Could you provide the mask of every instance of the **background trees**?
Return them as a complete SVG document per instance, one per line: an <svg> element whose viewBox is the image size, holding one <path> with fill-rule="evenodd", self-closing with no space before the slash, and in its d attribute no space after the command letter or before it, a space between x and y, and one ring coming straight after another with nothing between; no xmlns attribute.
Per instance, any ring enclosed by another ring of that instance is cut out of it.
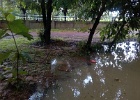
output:
<svg viewBox="0 0 140 100"><path fill-rule="evenodd" d="M113 20L114 21L110 23L102 30L101 34L103 41L106 39L112 39L112 41L110 45L110 49L115 42L126 38L126 35L129 34L130 31L133 31L139 29L140 25L140 14L138 10L140 10L140 2L137 0L122 0L124 1L118 0L120 1L115 2L114 6L110 9L114 9L119 11L118 16L115 16L117 17Z"/></svg>
<svg viewBox="0 0 140 100"><path fill-rule="evenodd" d="M87 19L91 18L93 22L93 25L91 29L90 28L90 33L88 38L86 46L89 48L90 48L93 36L95 33L95 31L101 19L101 18L105 12L110 11L118 11L118 14L115 19L104 28L101 32L101 36L103 41L107 38L110 38L114 40L111 43L110 47L118 40L125 38L128 33L129 30L139 29L138 28L140 24L139 22L140 18L139 17L140 15L138 10L140 10L140 8L139 1L137 0L116 0L118 1L114 0L78 0L77 3L79 11L80 9L79 13L81 18Z"/></svg>
<svg viewBox="0 0 140 100"><path fill-rule="evenodd" d="M57 10L58 12L61 8L62 10L62 11L65 17L63 18L65 18L64 21L66 21L66 19L67 21L66 16L68 12L68 10L71 10L69 9L74 10L72 8L75 6L76 0L55 0L54 2L54 6Z"/></svg>
<svg viewBox="0 0 140 100"><path fill-rule="evenodd" d="M66 21L66 17L68 10L71 10L77 17L83 21L92 21L93 23L93 25L91 29L90 28L90 33L88 38L86 46L89 48L91 45L92 39L95 33L95 31L104 13L111 11L118 11L118 15L113 19L111 23L109 23L106 27L102 29L100 33L102 41L103 41L106 39L112 39L112 43L111 43L110 47L117 41L120 39L124 39L128 33L129 30L132 30L139 29L140 21L139 16L140 18L140 12L139 14L140 6L139 1L137 0L113 0L47 0L49 1L41 0L15 0L11 2L16 2L17 7L24 13L25 16L27 10L32 10L30 11L36 10L37 12L42 14L43 18L44 31L43 36L46 43L46 44L50 44L51 34L51 20L53 9L60 10L61 8L63 12L65 17L65 21Z"/></svg>
<svg viewBox="0 0 140 100"><path fill-rule="evenodd" d="M48 0L46 3L45 0L41 0L41 7L43 18L44 29L44 33L43 36L46 44L49 45L50 44L51 34L51 22L52 14L54 7L57 9L61 8L62 7L63 7L63 11L65 16L65 22L66 20L66 15L68 8L72 6L72 2L73 4L74 0L69 1L71 0L66 1L64 0L56 0L52 1L54 0ZM46 16L47 13L47 18Z"/></svg>

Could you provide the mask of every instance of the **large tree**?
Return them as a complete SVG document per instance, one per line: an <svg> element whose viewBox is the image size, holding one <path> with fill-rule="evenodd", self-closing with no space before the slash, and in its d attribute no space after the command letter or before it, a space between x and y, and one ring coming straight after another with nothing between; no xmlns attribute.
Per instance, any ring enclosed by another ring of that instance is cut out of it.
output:
<svg viewBox="0 0 140 100"><path fill-rule="evenodd" d="M25 16L27 10L33 10L37 12L42 15L44 29L43 33L43 37L45 44L49 45L50 44L51 32L51 20L52 8L53 10L52 6L52 2L53 4L52 0L46 0L48 1L44 0L18 0L18 2L19 6L18 6L23 12Z"/></svg>
<svg viewBox="0 0 140 100"><path fill-rule="evenodd" d="M90 32L87 43L86 45L88 49L90 48L93 36L98 25L101 18L101 17L106 10L107 12L107 9L113 6L114 2L114 0L110 0L110 2L107 1L109 0L79 0L78 2L79 8L80 6L81 16L82 18L86 18L85 19L90 17L92 19L93 23L93 25L91 29L90 28Z"/></svg>
<svg viewBox="0 0 140 100"><path fill-rule="evenodd" d="M90 28L90 33L88 38L87 43L86 45L88 49L91 47L91 44L93 36L95 33L95 31L100 21L101 17L102 17L104 12L113 10L117 10L119 11L117 20L116 20L108 25L107 24L106 30L108 31L104 31L104 30L100 33L102 33L102 37L113 37L113 40L110 46L111 47L120 37L122 35L126 36L126 35L122 33L129 33L125 31L129 28L130 28L134 29L139 27L139 13L140 9L139 2L138 0L78 0L78 2L77 3L79 8L78 8L81 14L81 18L87 19L85 18L91 18L93 22L93 25L91 29ZM128 28L125 27L128 26Z"/></svg>
<svg viewBox="0 0 140 100"><path fill-rule="evenodd" d="M69 9L72 5L73 2L74 4L74 0L66 0L68 1L64 0L47 0L47 2L44 1L46 0L41 0L41 6L43 18L44 30L44 36L43 34L44 38L46 44L50 44L51 34L51 18L52 12L54 7L58 9L61 7L62 7L66 10L64 11L65 17L66 15L68 7ZM46 12L47 14L47 18L45 18L46 16ZM66 21L66 17L65 18Z"/></svg>
<svg viewBox="0 0 140 100"><path fill-rule="evenodd" d="M113 11L114 9L119 11L118 16L116 16L116 18L103 29L101 33L102 34L102 38L103 40L106 39L112 39L111 44L110 42L109 48L111 48L114 43L122 39L125 39L127 34L129 34L129 31L133 31L139 29L140 25L140 2L137 0L118 0L120 1L116 2L112 9Z"/></svg>
<svg viewBox="0 0 140 100"><path fill-rule="evenodd" d="M43 34L45 42L48 46L50 44L51 34L51 17L53 9L52 4L53 3L52 0L48 0L46 4L45 1L46 0L41 0L41 6L43 18L44 30L44 36ZM47 19L46 16L46 10L47 12Z"/></svg>

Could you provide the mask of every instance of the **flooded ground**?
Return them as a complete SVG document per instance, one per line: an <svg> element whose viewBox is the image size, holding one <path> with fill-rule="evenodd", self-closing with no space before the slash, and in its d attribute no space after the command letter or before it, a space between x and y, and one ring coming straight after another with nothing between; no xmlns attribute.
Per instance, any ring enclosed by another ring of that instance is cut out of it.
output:
<svg viewBox="0 0 140 100"><path fill-rule="evenodd" d="M140 100L140 59L139 55L140 51L139 44L134 41L130 41L132 42L128 42L118 43L115 50L110 53L100 52L90 55L90 59L96 61L96 63L92 63L92 62L86 59L86 57L80 58L62 57L64 58L54 58L52 61L51 71L58 76L59 76L58 80L54 83L52 87L48 88L47 87L47 80L46 83L46 88L42 88L39 84L36 91L29 99L30 100ZM63 63L69 67L73 67L72 71L68 72L57 71L55 70L58 66L62 64ZM104 49L106 50L107 46L104 45Z"/></svg>

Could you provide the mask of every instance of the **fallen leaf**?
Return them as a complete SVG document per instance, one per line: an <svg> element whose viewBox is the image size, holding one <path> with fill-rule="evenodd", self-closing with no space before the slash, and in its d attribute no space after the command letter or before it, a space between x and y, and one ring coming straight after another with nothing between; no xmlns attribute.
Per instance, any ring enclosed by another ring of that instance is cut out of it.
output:
<svg viewBox="0 0 140 100"><path fill-rule="evenodd" d="M96 63L96 61L94 60L90 60L91 63Z"/></svg>
<svg viewBox="0 0 140 100"><path fill-rule="evenodd" d="M120 82L120 79L116 78L113 80Z"/></svg>

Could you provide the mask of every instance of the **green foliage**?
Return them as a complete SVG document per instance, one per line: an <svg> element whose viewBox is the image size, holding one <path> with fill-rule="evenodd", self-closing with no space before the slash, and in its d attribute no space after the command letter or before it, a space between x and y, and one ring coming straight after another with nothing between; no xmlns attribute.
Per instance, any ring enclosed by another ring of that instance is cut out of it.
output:
<svg viewBox="0 0 140 100"><path fill-rule="evenodd" d="M22 51L19 55L16 51L16 53L14 53L14 57L12 59L14 62L19 56L19 60L23 62L24 63L27 61L25 60L30 60L31 62L31 59L27 53L23 52Z"/></svg>
<svg viewBox="0 0 140 100"><path fill-rule="evenodd" d="M103 41L106 39L112 39L116 33L117 32L117 28L116 30L117 26L116 28L115 26L110 23L106 26L107 27L102 28L100 34L102 42ZM117 24L117 23L116 22L116 24Z"/></svg>
<svg viewBox="0 0 140 100"><path fill-rule="evenodd" d="M129 31L134 31L138 29L139 29L140 23L140 21L138 20L134 20L138 18L128 18L122 19L122 16L118 17L121 19L119 21L115 21L110 23L105 27L101 29L100 36L101 36L101 40L104 41L107 39L111 40L115 39L115 42L126 39L129 34L130 36ZM131 34L133 34L132 32Z"/></svg>
<svg viewBox="0 0 140 100"><path fill-rule="evenodd" d="M7 21L9 22L13 22L15 20L15 16L11 14L8 14L6 17Z"/></svg>
<svg viewBox="0 0 140 100"><path fill-rule="evenodd" d="M6 29L7 30L0 30L0 38L3 38L1 37L7 33L4 31L9 30L13 33L18 34L16 35L21 35L28 39L29 40L33 39L32 35L31 35L28 33L29 29L25 26L22 20L15 20L15 16L11 13L11 10L7 11L3 11L1 8L0 12L1 10L3 17L6 19L7 23L8 28L7 26Z"/></svg>
<svg viewBox="0 0 140 100"><path fill-rule="evenodd" d="M24 64L26 61L27 59L30 63L32 60L28 53L24 52L21 52L20 57Z"/></svg>
<svg viewBox="0 0 140 100"><path fill-rule="evenodd" d="M91 19L89 20L94 20L98 14L99 12L99 10L101 7L102 0L77 0L76 5L78 5L74 7L76 8L75 12L79 19L84 20L86 20L84 21Z"/></svg>
<svg viewBox="0 0 140 100"><path fill-rule="evenodd" d="M61 8L66 9L64 8L71 9L73 8L71 7L75 6L73 4L77 1L75 0L66 0L68 1L62 0L54 0L53 4L56 8L58 10Z"/></svg>
<svg viewBox="0 0 140 100"><path fill-rule="evenodd" d="M15 84L15 81L18 85L19 81L19 75L23 75L26 74L26 71L21 70L19 69L19 65L20 63L18 62L22 61L24 64L26 60L26 58L30 59L28 55L29 54L27 54L24 52L20 52L15 38L14 34L18 35L22 35L23 36L29 40L33 39L33 38L28 32L29 30L24 24L21 20L16 20L14 15L10 12L12 11L7 11L1 10L3 16L6 20L7 24L6 30L5 30L1 30L0 33L0 38L4 38L3 37L6 33L7 35L6 31L7 30L11 32L10 33L14 41L15 49L16 47L16 52L14 53L13 60L14 61L16 62L16 66L11 69L7 69L8 71L12 73L12 77L7 80L10 82L14 82ZM4 60L9 57L9 55L13 52L6 52L4 53L0 53L0 63Z"/></svg>
<svg viewBox="0 0 140 100"><path fill-rule="evenodd" d="M129 35L129 31L134 31L138 29L139 29L140 25L139 12L140 8L140 2L138 1L131 1L123 0L125 1L117 0L119 1L115 1L114 5L111 8L111 10L118 10L119 12L117 17L116 15L116 18L104 28L101 31L100 36L101 34L101 38L104 42L105 39L109 39L113 40L112 43L116 42L120 40L127 39L125 38Z"/></svg>
<svg viewBox="0 0 140 100"><path fill-rule="evenodd" d="M6 38L4 38L0 40L0 50L3 51L9 50L10 51L16 51L16 47L14 45L14 40L11 38L6 39L8 38ZM28 46L26 45L29 45L36 41L37 40L39 39L37 38L36 38L33 40L29 40L23 37L20 37L16 38L17 45L19 48L19 50L26 51L27 51Z"/></svg>
<svg viewBox="0 0 140 100"><path fill-rule="evenodd" d="M17 76L17 69L15 68L9 69L11 68L7 69L8 73L12 73L12 77L9 79L7 79L11 82L15 82L13 81ZM20 69L18 72L19 75L26 75L29 74L25 71ZM5 74L7 74L6 72Z"/></svg>
<svg viewBox="0 0 140 100"><path fill-rule="evenodd" d="M93 45L88 49L85 41L84 42L82 41L77 44L78 50L78 52L79 50L78 55L82 56L86 56L91 54L93 52L97 52L100 51L98 50L103 51L103 47L101 43L96 43Z"/></svg>
<svg viewBox="0 0 140 100"><path fill-rule="evenodd" d="M9 28L10 28L12 32L16 33L17 35L21 35L25 37L29 40L33 39L32 35L31 35L28 33L29 29L25 26L21 20L15 20L13 21L9 23L8 22Z"/></svg>
<svg viewBox="0 0 140 100"><path fill-rule="evenodd" d="M11 53L12 52L6 52L4 53L0 53L0 64L6 59L8 58Z"/></svg>
<svg viewBox="0 0 140 100"><path fill-rule="evenodd" d="M86 42L84 41L82 41L77 44L78 50L79 51L78 54L79 56L83 56L91 54L90 53L90 51L88 50L86 46Z"/></svg>
<svg viewBox="0 0 140 100"><path fill-rule="evenodd" d="M38 35L41 40L42 43L45 43L44 34L43 36L44 32L43 34L44 30L40 30L39 34Z"/></svg>
<svg viewBox="0 0 140 100"><path fill-rule="evenodd" d="M4 37L6 32L5 30L1 30L0 28L0 39Z"/></svg>

